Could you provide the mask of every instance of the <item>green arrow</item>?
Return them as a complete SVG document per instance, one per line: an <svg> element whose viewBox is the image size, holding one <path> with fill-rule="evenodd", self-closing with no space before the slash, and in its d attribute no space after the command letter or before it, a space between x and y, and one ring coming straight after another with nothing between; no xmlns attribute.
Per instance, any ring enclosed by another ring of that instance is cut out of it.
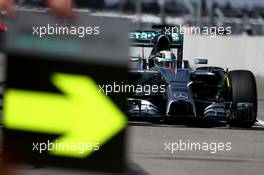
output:
<svg viewBox="0 0 264 175"><path fill-rule="evenodd" d="M14 89L10 89L6 91L4 99L4 113L3 124L8 129L13 129L25 131L38 132L50 134L63 134L56 142L70 145L73 143L99 143L101 145L105 143L123 129L126 127L126 118L117 106L104 94L99 92L99 88L93 80L85 76L56 73L52 77L52 81L56 87L60 89L65 95ZM53 150L49 153L53 155L81 158L89 156L94 150L86 150L83 154L76 150L67 149L69 150Z"/></svg>

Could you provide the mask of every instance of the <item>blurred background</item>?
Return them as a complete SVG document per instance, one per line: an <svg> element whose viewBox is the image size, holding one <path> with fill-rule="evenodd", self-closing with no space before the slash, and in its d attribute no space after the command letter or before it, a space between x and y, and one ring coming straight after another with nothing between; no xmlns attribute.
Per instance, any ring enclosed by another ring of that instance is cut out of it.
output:
<svg viewBox="0 0 264 175"><path fill-rule="evenodd" d="M137 27L148 27L152 23L167 23L171 25L187 24L193 26L231 26L233 35L240 35L244 34L251 35L264 35L264 0L187 0L181 1L183 0L75 0L78 8L85 9L90 12L99 15L121 16L132 19L135 22L140 22L140 26L134 26ZM16 0L16 3L20 6L24 7L37 8L46 7L42 0Z"/></svg>

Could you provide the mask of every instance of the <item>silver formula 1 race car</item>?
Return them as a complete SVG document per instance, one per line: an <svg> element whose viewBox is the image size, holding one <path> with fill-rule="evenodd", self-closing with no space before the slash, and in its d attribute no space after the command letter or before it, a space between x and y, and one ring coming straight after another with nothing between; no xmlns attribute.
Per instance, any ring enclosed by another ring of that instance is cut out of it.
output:
<svg viewBox="0 0 264 175"><path fill-rule="evenodd" d="M160 31L146 31L132 32L130 36L131 40L131 47L140 47L144 48L149 47L151 50L149 57L140 56L136 56L129 58L132 66L130 70L130 82L136 86L141 87L148 87L148 94L144 89L130 94L127 100L128 106L128 114L131 119L151 118L172 119L185 119L189 118L202 119L209 119L227 122L230 126L245 127L251 127L255 123L257 115L257 92L255 76L249 70L237 70L229 71L219 67L203 66L195 68L191 68L188 61L183 59L183 35L178 33L167 33L162 30ZM195 65L208 64L206 59L195 59Z"/></svg>

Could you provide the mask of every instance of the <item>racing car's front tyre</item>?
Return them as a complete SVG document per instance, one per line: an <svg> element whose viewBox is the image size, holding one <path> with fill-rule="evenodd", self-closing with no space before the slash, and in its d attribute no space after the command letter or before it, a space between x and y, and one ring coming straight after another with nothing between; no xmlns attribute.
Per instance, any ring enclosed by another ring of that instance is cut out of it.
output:
<svg viewBox="0 0 264 175"><path fill-rule="evenodd" d="M249 71L245 70L234 70L236 71L231 71L228 73L229 83L229 97L233 104L242 103L249 103L253 104L252 111L245 119L245 116L239 116L238 115L236 119L230 121L229 125L232 126L241 127L245 128L252 127L255 123L257 115L257 105L258 101L257 94L257 89L255 77L253 73Z"/></svg>

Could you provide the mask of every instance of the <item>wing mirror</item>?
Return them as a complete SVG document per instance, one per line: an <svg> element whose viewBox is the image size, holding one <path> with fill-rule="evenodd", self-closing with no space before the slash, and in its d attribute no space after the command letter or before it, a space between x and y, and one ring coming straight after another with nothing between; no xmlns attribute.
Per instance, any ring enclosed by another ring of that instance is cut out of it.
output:
<svg viewBox="0 0 264 175"><path fill-rule="evenodd" d="M194 62L196 65L201 64L208 64L208 60L206 59L200 59L198 58L194 60Z"/></svg>
<svg viewBox="0 0 264 175"><path fill-rule="evenodd" d="M156 57L162 57L162 54L160 53L156 53Z"/></svg>

